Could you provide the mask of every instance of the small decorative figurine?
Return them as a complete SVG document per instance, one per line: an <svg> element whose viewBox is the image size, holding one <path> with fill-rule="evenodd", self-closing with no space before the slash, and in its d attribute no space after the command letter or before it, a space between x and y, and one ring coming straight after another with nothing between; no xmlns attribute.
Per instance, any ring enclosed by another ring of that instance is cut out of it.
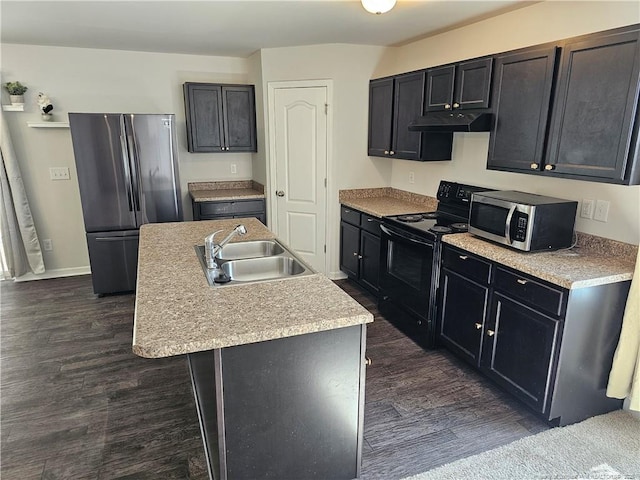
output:
<svg viewBox="0 0 640 480"><path fill-rule="evenodd" d="M53 110L53 106L48 96L44 92L39 92L37 102L39 106L42 113L42 119L46 121L50 120L52 116L51 111Z"/></svg>

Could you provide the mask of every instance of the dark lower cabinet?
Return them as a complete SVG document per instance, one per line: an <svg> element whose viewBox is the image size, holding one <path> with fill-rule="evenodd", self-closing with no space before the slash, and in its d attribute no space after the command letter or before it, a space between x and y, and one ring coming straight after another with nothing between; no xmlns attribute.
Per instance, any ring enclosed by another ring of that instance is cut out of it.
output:
<svg viewBox="0 0 640 480"><path fill-rule="evenodd" d="M218 220L235 218L239 219L253 217L258 218L262 223L266 225L266 220L265 199L252 199L250 200L236 200L230 201L226 200L216 201L212 201L192 202L193 216L194 221L205 220Z"/></svg>
<svg viewBox="0 0 640 480"><path fill-rule="evenodd" d="M571 424L621 407L622 401L606 397L606 386L621 328L623 314L630 285L629 281L568 290L485 259L477 255L445 244L442 253L441 283L438 310L438 341L454 353L473 365L497 384L529 406L543 418L555 425Z"/></svg>
<svg viewBox="0 0 640 480"><path fill-rule="evenodd" d="M376 295L379 290L380 246L380 220L375 217L351 208L342 206L341 211L340 238L340 269L350 277Z"/></svg>
<svg viewBox="0 0 640 480"><path fill-rule="evenodd" d="M511 299L496 291L492 300L490 320L484 331L484 341L481 368L484 373L506 388L537 411L544 412L551 392L556 360L555 356L559 339L561 323L559 319L549 317Z"/></svg>
<svg viewBox="0 0 640 480"><path fill-rule="evenodd" d="M360 475L363 435L366 324L220 349L187 354L210 478L218 480L247 479L339 479L350 480Z"/></svg>

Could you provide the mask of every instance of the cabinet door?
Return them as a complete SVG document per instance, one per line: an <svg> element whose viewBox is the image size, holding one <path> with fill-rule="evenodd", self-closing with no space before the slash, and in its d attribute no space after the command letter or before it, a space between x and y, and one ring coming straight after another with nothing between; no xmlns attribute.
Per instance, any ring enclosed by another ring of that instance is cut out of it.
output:
<svg viewBox="0 0 640 480"><path fill-rule="evenodd" d="M360 280L366 287L375 292L379 291L379 283L380 247L380 237L363 230L361 232L360 253L361 257L360 270Z"/></svg>
<svg viewBox="0 0 640 480"><path fill-rule="evenodd" d="M341 222L340 227L340 266L341 270L351 277L357 279L359 272L359 258L360 230L359 228L344 222Z"/></svg>
<svg viewBox="0 0 640 480"><path fill-rule="evenodd" d="M488 296L488 288L478 284L444 268L442 274L441 286L442 292L438 332L440 341L449 347L460 356L475 366L479 366L481 347L482 342Z"/></svg>
<svg viewBox="0 0 640 480"><path fill-rule="evenodd" d="M222 95L224 122L225 151L257 151L256 132L256 121L254 91L253 85L242 85L238 86L222 86Z"/></svg>
<svg viewBox="0 0 640 480"><path fill-rule="evenodd" d="M484 58L484 59L462 62L456 65L455 72L455 88L454 101L452 107L455 109L470 109L487 108L489 107L492 66L493 58Z"/></svg>
<svg viewBox="0 0 640 480"><path fill-rule="evenodd" d="M223 152L224 143L222 97L222 91L219 85L199 83L185 83L184 88L186 115L188 147L189 152Z"/></svg>
<svg viewBox="0 0 640 480"><path fill-rule="evenodd" d="M563 49L550 137L550 145L545 168L562 174L589 177L595 180L623 183L629 159L629 153L632 140L634 117L637 109L640 65L639 31L636 27L635 31L591 37L587 39L569 41Z"/></svg>
<svg viewBox="0 0 640 480"><path fill-rule="evenodd" d="M492 302L492 319L485 331L481 365L484 372L516 396L539 412L545 412L551 394L553 378L555 371L555 355L559 346L560 322L512 300L495 291Z"/></svg>
<svg viewBox="0 0 640 480"><path fill-rule="evenodd" d="M487 168L496 169L514 171L537 171L541 169L550 107L550 101L557 47L501 55L496 57L493 84L494 123L491 130Z"/></svg>
<svg viewBox="0 0 640 480"><path fill-rule="evenodd" d="M393 104L393 88L394 84L393 77L371 81L369 91L369 120L368 143L368 155L373 156L379 156L388 157L391 147Z"/></svg>
<svg viewBox="0 0 640 480"><path fill-rule="evenodd" d="M455 65L440 67L428 69L426 74L425 99L424 111L439 111L450 110L453 102Z"/></svg>
<svg viewBox="0 0 640 480"><path fill-rule="evenodd" d="M393 125L392 146L390 154L395 158L408 159L418 159L421 151L421 133L409 131L407 126L418 117L422 115L422 109L423 101L425 72L418 72L397 76L395 80Z"/></svg>

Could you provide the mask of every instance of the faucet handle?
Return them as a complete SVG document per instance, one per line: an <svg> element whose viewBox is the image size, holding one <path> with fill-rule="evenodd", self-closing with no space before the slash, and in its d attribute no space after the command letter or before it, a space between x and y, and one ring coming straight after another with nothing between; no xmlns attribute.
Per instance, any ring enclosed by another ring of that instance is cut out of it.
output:
<svg viewBox="0 0 640 480"><path fill-rule="evenodd" d="M213 242L214 236L219 233L223 232L223 230L221 229L219 230L218 230L205 237L205 244L211 242Z"/></svg>

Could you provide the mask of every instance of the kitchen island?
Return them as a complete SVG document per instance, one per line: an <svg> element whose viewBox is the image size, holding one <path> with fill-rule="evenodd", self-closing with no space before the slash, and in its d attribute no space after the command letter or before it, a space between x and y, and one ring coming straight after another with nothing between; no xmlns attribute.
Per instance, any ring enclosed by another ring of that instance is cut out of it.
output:
<svg viewBox="0 0 640 480"><path fill-rule="evenodd" d="M238 224L238 219L144 225L141 229L133 343L133 352L141 357L156 358L186 354L189 363L210 476L214 478L356 478L360 473L364 396L364 361L366 324L374 320L370 313L321 274L241 285L209 287L193 246L202 244L205 236L217 230L230 231ZM249 233L235 241L274 239L275 235L256 219L242 219Z"/></svg>

